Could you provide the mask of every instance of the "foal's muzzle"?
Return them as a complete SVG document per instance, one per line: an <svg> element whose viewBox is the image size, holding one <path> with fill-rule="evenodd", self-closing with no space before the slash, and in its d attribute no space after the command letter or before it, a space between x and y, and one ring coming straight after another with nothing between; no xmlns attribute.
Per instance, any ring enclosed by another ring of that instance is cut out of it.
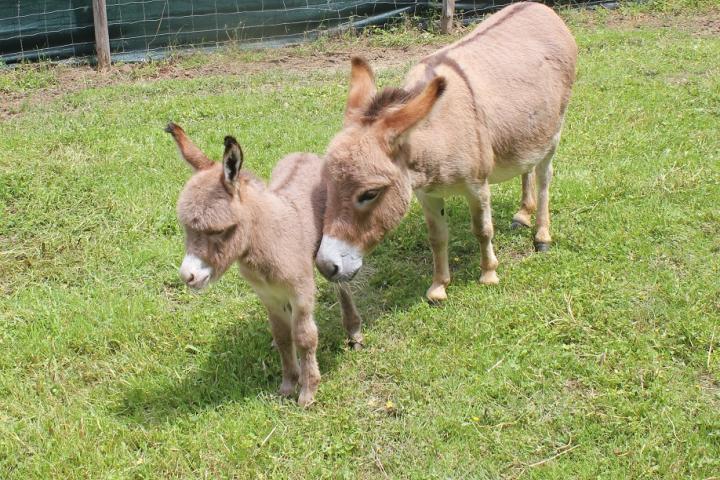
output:
<svg viewBox="0 0 720 480"><path fill-rule="evenodd" d="M185 255L185 257L180 268L180 277L191 289L200 290L207 286L212 278L213 271L212 267L208 265L201 259L191 254Z"/></svg>

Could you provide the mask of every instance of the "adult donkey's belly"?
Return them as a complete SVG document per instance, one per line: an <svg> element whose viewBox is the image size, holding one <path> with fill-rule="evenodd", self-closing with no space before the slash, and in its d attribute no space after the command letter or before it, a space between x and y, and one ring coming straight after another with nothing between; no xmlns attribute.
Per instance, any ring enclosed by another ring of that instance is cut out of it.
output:
<svg viewBox="0 0 720 480"><path fill-rule="evenodd" d="M494 168L488 178L489 183L494 184L504 182L518 176L531 170L533 166L526 166L511 165L507 166L502 166Z"/></svg>

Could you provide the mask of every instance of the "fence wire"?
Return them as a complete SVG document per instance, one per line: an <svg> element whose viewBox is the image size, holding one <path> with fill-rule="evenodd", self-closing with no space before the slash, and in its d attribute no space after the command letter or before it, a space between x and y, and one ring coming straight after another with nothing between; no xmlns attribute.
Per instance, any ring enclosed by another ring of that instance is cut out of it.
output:
<svg viewBox="0 0 720 480"><path fill-rule="evenodd" d="M214 47L230 43L276 45L301 41L328 30L382 24L405 14L425 14L440 7L439 1L418 0L123 0L106 0L110 47L114 59L135 60L161 55L174 47ZM94 56L94 27L91 0L0 0L0 61L7 63L28 60ZM467 16L482 14L509 4L513 0L472 0L456 4L458 12ZM584 4L599 2L590 0Z"/></svg>

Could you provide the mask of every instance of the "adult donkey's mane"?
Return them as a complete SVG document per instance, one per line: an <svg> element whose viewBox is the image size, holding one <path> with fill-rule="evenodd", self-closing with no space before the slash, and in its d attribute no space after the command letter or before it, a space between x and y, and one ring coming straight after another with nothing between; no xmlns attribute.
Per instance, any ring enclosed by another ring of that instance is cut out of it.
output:
<svg viewBox="0 0 720 480"><path fill-rule="evenodd" d="M420 93L421 89L415 89L408 91L402 88L391 87L387 87L374 96L363 113L362 118L362 122L367 124L376 121L387 109L404 105Z"/></svg>

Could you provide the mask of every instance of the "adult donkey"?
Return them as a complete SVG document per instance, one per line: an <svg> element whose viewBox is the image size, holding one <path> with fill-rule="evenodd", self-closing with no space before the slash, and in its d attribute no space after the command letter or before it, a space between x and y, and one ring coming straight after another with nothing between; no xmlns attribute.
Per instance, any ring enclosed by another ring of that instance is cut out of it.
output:
<svg viewBox="0 0 720 480"><path fill-rule="evenodd" d="M550 8L538 3L516 3L489 17L469 35L425 58L409 72L404 88L388 88L376 94L373 72L364 60L353 57L350 87L343 130L329 144L326 167L330 177L322 243L316 259L317 267L332 282L351 279L362 265L362 257L381 241L385 234L397 225L408 210L413 190L422 206L427 224L434 262L433 282L426 295L432 301L444 300L450 279L447 250L448 230L443 198L453 194L465 195L470 206L473 232L480 242L482 254L480 283L497 284L497 260L492 247L493 230L489 185L522 175L522 208L513 216L513 225L528 226L536 205L533 176L538 186L535 249L544 252L550 245L548 195L552 172L552 158L559 139L575 75L577 45L564 23Z"/></svg>

